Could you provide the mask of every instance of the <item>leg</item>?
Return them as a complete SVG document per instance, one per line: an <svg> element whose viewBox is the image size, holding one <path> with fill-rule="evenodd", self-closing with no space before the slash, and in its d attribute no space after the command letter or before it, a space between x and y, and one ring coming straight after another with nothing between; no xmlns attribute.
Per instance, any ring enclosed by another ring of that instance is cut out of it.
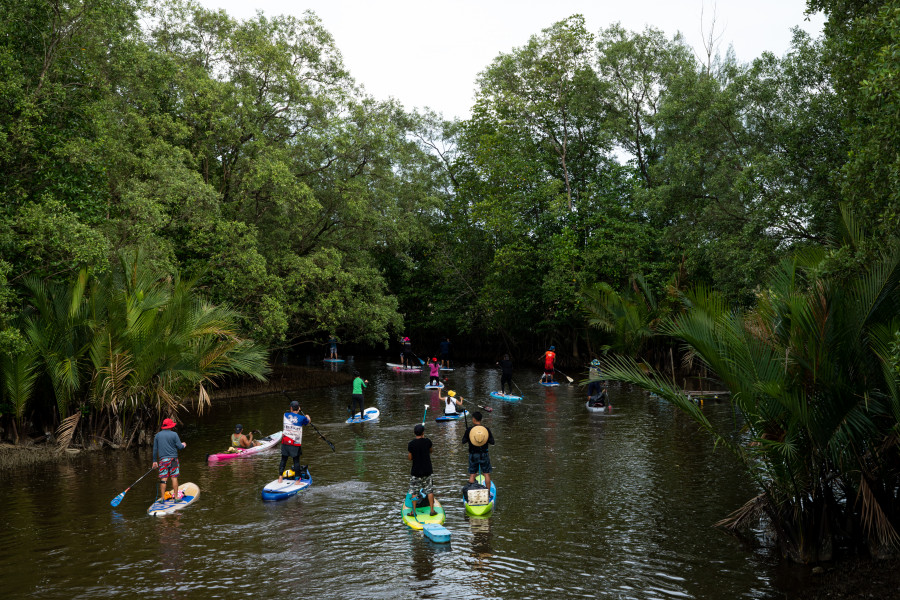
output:
<svg viewBox="0 0 900 600"><path fill-rule="evenodd" d="M178 478L179 477L175 476L170 478L170 479L172 483L172 487L173 501L177 500L179 491L178 488Z"/></svg>
<svg viewBox="0 0 900 600"><path fill-rule="evenodd" d="M159 488L160 488L159 497L160 501L165 499L165 495L167 479L164 479L160 481Z"/></svg>
<svg viewBox="0 0 900 600"><path fill-rule="evenodd" d="M281 458L278 473L278 481L280 484L283 480L283 475L284 471L287 461L288 456L283 452Z"/></svg>
<svg viewBox="0 0 900 600"><path fill-rule="evenodd" d="M430 508L430 515L434 517L437 513L434 509L434 494L429 492L428 496L428 500Z"/></svg>

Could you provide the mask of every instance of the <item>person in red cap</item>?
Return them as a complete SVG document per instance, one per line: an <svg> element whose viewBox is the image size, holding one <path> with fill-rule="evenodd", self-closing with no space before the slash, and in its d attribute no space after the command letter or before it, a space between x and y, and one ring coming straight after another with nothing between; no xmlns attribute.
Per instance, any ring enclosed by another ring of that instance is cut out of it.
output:
<svg viewBox="0 0 900 600"><path fill-rule="evenodd" d="M171 418L165 418L161 426L161 430L154 436L153 451L153 459L152 468L159 468L160 490L160 501L166 501L166 493L167 479L172 481L172 502L178 502L182 495L178 489L178 477L180 473L179 468L178 451L186 447L186 443L182 442L174 430L176 424Z"/></svg>

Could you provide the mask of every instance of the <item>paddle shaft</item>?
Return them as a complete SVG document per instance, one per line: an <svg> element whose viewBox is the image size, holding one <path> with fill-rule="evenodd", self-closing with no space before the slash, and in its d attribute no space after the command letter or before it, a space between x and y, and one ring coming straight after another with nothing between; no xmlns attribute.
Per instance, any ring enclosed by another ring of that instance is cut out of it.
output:
<svg viewBox="0 0 900 600"><path fill-rule="evenodd" d="M155 469L151 468L143 475L115 498L111 502L111 506L117 506L122 500L127 492L133 487L140 481Z"/></svg>
<svg viewBox="0 0 900 600"><path fill-rule="evenodd" d="M554 367L556 371L563 375L569 382L569 383L573 383L574 381L574 379L563 372L561 370L557 369Z"/></svg>

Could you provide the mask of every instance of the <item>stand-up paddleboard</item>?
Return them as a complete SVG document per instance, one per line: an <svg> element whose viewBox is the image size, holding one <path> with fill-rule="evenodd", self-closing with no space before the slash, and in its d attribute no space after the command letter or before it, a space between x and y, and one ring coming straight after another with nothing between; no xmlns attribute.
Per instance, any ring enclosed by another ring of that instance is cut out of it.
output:
<svg viewBox="0 0 900 600"><path fill-rule="evenodd" d="M435 515L431 515L431 509L427 501L417 503L415 514L413 514L410 495L408 493L401 508L401 517L404 523L413 530L422 530L427 537L436 543L445 543L450 542L450 532L442 525L445 520L445 513L438 500L434 500Z"/></svg>
<svg viewBox="0 0 900 600"><path fill-rule="evenodd" d="M509 401L518 401L523 399L523 396L521 396L510 394L506 394L499 392L491 392L490 395L492 398Z"/></svg>
<svg viewBox="0 0 900 600"><path fill-rule="evenodd" d="M444 386L445 387L443 383L438 383L437 385L427 384L423 387L427 390L440 389L444 389Z"/></svg>
<svg viewBox="0 0 900 600"><path fill-rule="evenodd" d="M440 367L440 371L452 371L456 370L454 368L444 367Z"/></svg>
<svg viewBox="0 0 900 600"><path fill-rule="evenodd" d="M599 413L611 412L612 406L609 402L604 406L591 406L590 401L586 401L586 407L590 412Z"/></svg>
<svg viewBox="0 0 900 600"><path fill-rule="evenodd" d="M148 514L152 516L161 516L169 514L182 509L193 503L199 497L200 491L198 485L188 482L180 485L178 489L183 495L182 499L174 500L161 500L157 499L148 509Z"/></svg>
<svg viewBox="0 0 900 600"><path fill-rule="evenodd" d="M371 407L364 410L362 419L358 412L344 422L351 424L368 422L378 420L380 415L380 410L374 407Z"/></svg>
<svg viewBox="0 0 900 600"><path fill-rule="evenodd" d="M225 452L208 455L207 460L211 462L223 461L252 455L271 448L280 442L283 433L279 431L259 440L260 445L245 449L242 448L234 449L230 452Z"/></svg>
<svg viewBox="0 0 900 600"><path fill-rule="evenodd" d="M410 367L406 368L400 367L392 367L392 371L399 373L422 373L423 369L420 367Z"/></svg>
<svg viewBox="0 0 900 600"><path fill-rule="evenodd" d="M484 490L489 492L487 504L482 502L470 504L468 499L464 493L463 499L465 507L466 513L471 516L487 516L492 512L496 497L496 487L493 481L491 481L490 490ZM485 480L484 475L479 473L476 478L476 483L484 486Z"/></svg>
<svg viewBox="0 0 900 600"><path fill-rule="evenodd" d="M323 362L330 363L343 363L346 361L343 359L337 359L325 358L327 359L323 359Z"/></svg>
<svg viewBox="0 0 900 600"><path fill-rule="evenodd" d="M312 483L312 479L307 468L299 478L284 479L280 484L277 479L265 485L261 493L263 501L280 501L294 496L301 491L307 489Z"/></svg>
<svg viewBox="0 0 900 600"><path fill-rule="evenodd" d="M540 384L546 387L555 387L560 385L559 382L554 381L552 382L540 382Z"/></svg>
<svg viewBox="0 0 900 600"><path fill-rule="evenodd" d="M451 421L455 421L463 418L463 415L468 415L469 413L467 410L462 413L458 413L454 415L442 415L436 418L435 421L440 422Z"/></svg>

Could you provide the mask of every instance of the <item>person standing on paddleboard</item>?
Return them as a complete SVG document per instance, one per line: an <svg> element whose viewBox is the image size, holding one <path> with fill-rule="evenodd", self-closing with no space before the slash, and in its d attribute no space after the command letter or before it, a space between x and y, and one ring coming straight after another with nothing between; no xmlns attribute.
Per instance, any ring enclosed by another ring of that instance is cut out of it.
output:
<svg viewBox="0 0 900 600"><path fill-rule="evenodd" d="M440 352L440 366L442 367L449 368L449 359L451 343L449 337L447 337L439 344Z"/></svg>
<svg viewBox="0 0 900 600"><path fill-rule="evenodd" d="M330 352L329 359L338 359L337 350L337 345L338 341L336 335L332 334L331 335L328 342L330 346Z"/></svg>
<svg viewBox="0 0 900 600"><path fill-rule="evenodd" d="M469 459L468 464L469 484L473 484L479 471L484 475L486 488L490 490L492 468L488 451L488 445L493 445L495 442L490 429L481 424L482 418L481 412L477 411L472 414L472 426L467 428L462 438L462 443L469 443Z"/></svg>
<svg viewBox="0 0 900 600"><path fill-rule="evenodd" d="M436 515L434 508L433 469L430 455L434 446L429 438L424 437L424 425L420 424L415 425L414 430L415 439L408 443L408 457L412 464L409 482L409 488L408 492L411 498L412 515L416 515L416 503L420 491L426 495L431 509L430 515Z"/></svg>
<svg viewBox="0 0 900 600"><path fill-rule="evenodd" d="M440 366L436 357L433 357L429 365L429 376L430 378L429 385L434 386L440 386Z"/></svg>
<svg viewBox="0 0 900 600"><path fill-rule="evenodd" d="M544 373L539 381L542 383L551 383L554 381L555 369L555 361L556 355L555 350L555 346L551 345L548 351L545 352L542 356L544 363Z"/></svg>
<svg viewBox="0 0 900 600"><path fill-rule="evenodd" d="M302 427L312 422L308 415L299 415L300 406L298 401L291 401L289 411L283 414L283 436L281 442L281 456L278 481L280 484L283 480L285 467L289 457L293 459L293 473L300 475L300 462L299 458L302 453L301 447L302 441ZM301 480L298 476L297 484L301 484Z"/></svg>
<svg viewBox="0 0 900 600"><path fill-rule="evenodd" d="M249 437L242 433L242 425L238 424L235 427L235 432L231 436L231 446L235 449L245 449L260 445L260 442L255 442L253 439L253 432L251 432Z"/></svg>
<svg viewBox="0 0 900 600"><path fill-rule="evenodd" d="M159 495L160 501L166 501L166 486L169 479L172 483L172 502L177 502L183 495L178 489L178 477L180 473L180 467L178 457L178 453L180 449L186 448L186 443L182 442L177 433L173 431L177 424L171 419L166 417L161 426L161 430L155 435L153 445L153 458L152 469L159 469L160 490Z"/></svg>
<svg viewBox="0 0 900 600"><path fill-rule="evenodd" d="M405 368L409 368L412 363L412 350L411 341L408 336L403 336L402 342L401 363Z"/></svg>
<svg viewBox="0 0 900 600"><path fill-rule="evenodd" d="M360 420L364 417L364 408L363 404L364 400L363 390L367 385L368 381L361 378L358 371L354 371L355 378L353 381L353 387L351 405L351 417L354 417L356 413L355 409L357 404L359 405Z"/></svg>
<svg viewBox="0 0 900 600"><path fill-rule="evenodd" d="M506 395L506 385L509 384L509 393L511 396L513 391L512 386L512 362L508 354L505 354L502 360L497 363L501 369L501 387L500 394Z"/></svg>

